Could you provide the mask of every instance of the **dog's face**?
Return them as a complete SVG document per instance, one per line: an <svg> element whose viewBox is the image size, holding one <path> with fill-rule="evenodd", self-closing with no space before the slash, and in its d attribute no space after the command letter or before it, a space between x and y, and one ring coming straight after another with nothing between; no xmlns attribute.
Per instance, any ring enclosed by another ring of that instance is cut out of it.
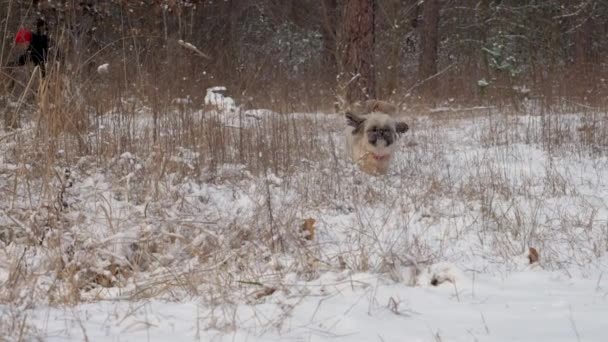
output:
<svg viewBox="0 0 608 342"><path fill-rule="evenodd" d="M374 111L370 113L362 115L358 115L348 111L345 115L348 125L346 141L348 150L352 158L362 171L371 174L386 174L392 157L393 151L398 134L407 132L409 127L405 122L397 121L391 115Z"/></svg>
<svg viewBox="0 0 608 342"><path fill-rule="evenodd" d="M398 133L404 133L410 128L406 123L396 121L389 115L382 113L375 112L362 116L347 112L345 116L349 125L353 127L352 134L357 137L357 140L361 141L365 139L371 150L381 150L389 148L394 144Z"/></svg>

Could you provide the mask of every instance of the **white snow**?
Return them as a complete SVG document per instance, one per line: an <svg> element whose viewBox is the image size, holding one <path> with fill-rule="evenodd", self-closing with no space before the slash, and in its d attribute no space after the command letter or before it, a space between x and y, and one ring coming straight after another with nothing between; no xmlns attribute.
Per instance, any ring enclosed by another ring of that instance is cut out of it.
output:
<svg viewBox="0 0 608 342"><path fill-rule="evenodd" d="M525 85L521 85L523 86L513 86L513 90L520 93L521 94L529 94L531 91L531 89Z"/></svg>
<svg viewBox="0 0 608 342"><path fill-rule="evenodd" d="M242 128L250 128L260 124L263 119L270 119L274 116L279 114L270 110L264 109L253 109L245 110L238 106L232 97L226 96L227 88L222 86L215 86L207 89L204 103L209 109L206 114L209 117L213 117L220 121L225 127Z"/></svg>
<svg viewBox="0 0 608 342"><path fill-rule="evenodd" d="M176 98L172 100L172 103L180 105L191 105L192 103L192 99L189 97L185 97L187 98Z"/></svg>
<svg viewBox="0 0 608 342"><path fill-rule="evenodd" d="M207 59L212 59L208 55L199 50L196 46L188 42L186 42L180 39L180 40L177 41L179 45L193 52L194 52L200 56L203 57Z"/></svg>
<svg viewBox="0 0 608 342"><path fill-rule="evenodd" d="M110 67L109 63L106 63L99 65L97 69L97 73L101 75L108 74L109 72L109 67Z"/></svg>
<svg viewBox="0 0 608 342"><path fill-rule="evenodd" d="M257 303L228 305L211 308L193 298L178 302L154 300L133 303L124 301L104 301L92 304L82 304L75 308L56 309L41 306L35 310L27 310L29 321L38 327L38 333L48 341L83 341L85 334L90 341L300 341L550 341L605 341L608 309L608 280L603 281L600 273L588 278L570 277L558 272L528 270L502 277L491 277L472 270L462 282L456 285L446 284L436 287L425 286L411 287L384 281L371 274L329 273L312 282L293 282Z"/></svg>
<svg viewBox="0 0 608 342"><path fill-rule="evenodd" d="M225 97L226 87L216 86L207 89L206 95L204 99L206 105L212 106L216 108L222 112L234 112L237 108L236 103L232 97L226 96Z"/></svg>
<svg viewBox="0 0 608 342"><path fill-rule="evenodd" d="M269 169L259 175L242 163L224 163L212 169L202 150L179 146L166 159L162 170L154 160L164 156L125 150L111 159L110 165L97 164L95 158L84 158L70 168L72 185L63 196L69 207L63 212L61 229L45 231L45 240L27 248L25 243L41 235L35 223L56 219L52 196L38 198L32 191L40 184L22 184L14 175L30 168L13 151L21 142L9 139L0 143L0 237L8 228L24 230L14 243L6 244L0 239L0 334L16 322L22 325L27 338L48 341L552 341L606 341L608 321L608 160L602 146L583 135L587 117L577 114L559 116L563 134L554 146L546 147L540 139L548 117L531 115L511 116L499 114L454 118L420 116L408 120L411 130L402 137L389 175L372 179L360 173L341 155L343 117L318 113L277 113L267 110L241 110L223 87L208 88L204 102L216 109L196 111L187 120L218 120L224 125L252 131L281 115L293 125L308 124L309 134L301 140L319 153L318 159L293 154L293 175ZM70 288L58 286L55 254L60 250L65 261L110 277L115 286L81 291L78 305L48 305L49 292L59 297ZM23 268L38 278L26 287L13 290L15 260L24 260ZM297 241L297 227L306 216L316 219L315 241ZM130 135L139 136L152 126L151 116L143 108L130 125ZM137 275L127 279L110 274L108 265L135 265ZM118 130L110 114L98 118L101 132ZM285 252L272 253L264 239L280 240L285 240ZM540 262L530 265L526 254L530 246L539 249ZM199 167L200 174L188 172Z"/></svg>

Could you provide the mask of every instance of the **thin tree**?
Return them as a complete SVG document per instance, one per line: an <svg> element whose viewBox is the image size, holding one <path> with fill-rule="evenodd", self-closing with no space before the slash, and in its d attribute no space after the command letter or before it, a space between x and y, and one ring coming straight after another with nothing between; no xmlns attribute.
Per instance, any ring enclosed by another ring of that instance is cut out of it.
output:
<svg viewBox="0 0 608 342"><path fill-rule="evenodd" d="M440 7L439 0L425 0L422 5L422 13L421 38L421 51L419 63L419 79L423 82L421 88L423 96L433 100L437 94L437 84L435 76L438 70L437 66L438 54L439 28L439 15Z"/></svg>
<svg viewBox="0 0 608 342"><path fill-rule="evenodd" d="M328 75L333 75L337 72L336 43L337 34L336 30L338 26L337 5L337 0L322 0L322 13L323 17L322 22L323 52L322 59ZM335 77L331 82L335 81Z"/></svg>
<svg viewBox="0 0 608 342"><path fill-rule="evenodd" d="M376 97L376 78L373 58L374 54L375 36L375 17L376 5L374 0L350 0L344 3L341 52L342 68L341 80L345 87L345 99L348 103Z"/></svg>

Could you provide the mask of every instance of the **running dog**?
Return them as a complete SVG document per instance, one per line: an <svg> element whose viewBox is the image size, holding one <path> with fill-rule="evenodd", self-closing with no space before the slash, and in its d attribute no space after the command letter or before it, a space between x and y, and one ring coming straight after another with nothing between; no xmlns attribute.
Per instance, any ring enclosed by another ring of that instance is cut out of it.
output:
<svg viewBox="0 0 608 342"><path fill-rule="evenodd" d="M370 99L369 106L364 104L362 114L356 114L349 110L344 114L347 121L346 136L347 151L350 153L353 160L363 172L374 175L381 175L386 174L391 161L396 140L399 134L405 133L409 130L409 126L404 122L396 120L392 115L395 111L392 113L381 112L378 103L382 103L383 107L387 103ZM386 111L386 106L382 109Z"/></svg>

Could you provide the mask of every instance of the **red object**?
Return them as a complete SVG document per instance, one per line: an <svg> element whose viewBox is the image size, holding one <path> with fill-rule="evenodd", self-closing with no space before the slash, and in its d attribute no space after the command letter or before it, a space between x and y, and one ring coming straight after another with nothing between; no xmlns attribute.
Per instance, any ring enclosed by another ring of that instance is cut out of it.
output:
<svg viewBox="0 0 608 342"><path fill-rule="evenodd" d="M22 28L16 33L15 43L20 44L25 44L31 42L32 36L31 32L26 29Z"/></svg>

